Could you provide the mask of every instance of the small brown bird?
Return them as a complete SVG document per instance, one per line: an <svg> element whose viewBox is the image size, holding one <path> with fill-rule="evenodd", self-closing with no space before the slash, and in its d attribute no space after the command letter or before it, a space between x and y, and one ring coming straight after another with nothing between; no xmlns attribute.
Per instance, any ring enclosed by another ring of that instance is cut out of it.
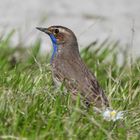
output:
<svg viewBox="0 0 140 140"><path fill-rule="evenodd" d="M52 26L48 28L43 28L37 27L37 29L49 35L52 41L53 45L53 52L51 60L52 70L54 81L64 82L66 88L72 93L73 97L76 97L78 92L80 92L82 99L87 102L85 103L88 105L94 104L96 108L97 107L100 108L109 106L109 103L103 91L95 77L87 67L82 60L79 52L77 40L75 34L69 29L65 27L61 26Z"/></svg>

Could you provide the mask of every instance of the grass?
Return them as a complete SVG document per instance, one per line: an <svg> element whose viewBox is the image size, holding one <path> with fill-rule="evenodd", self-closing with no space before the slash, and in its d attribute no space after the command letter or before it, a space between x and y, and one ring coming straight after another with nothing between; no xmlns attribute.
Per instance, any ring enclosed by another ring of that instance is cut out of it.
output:
<svg viewBox="0 0 140 140"><path fill-rule="evenodd" d="M41 41L35 42L30 49L24 49L24 45L20 44L15 48L11 48L10 44L10 40L12 36L12 32L5 38L1 38L0 43L0 116L0 139L4 139L11 140L16 139L23 140L21 139L38 140L94 140L119 140L135 140L139 139L140 133L140 62L140 58L135 59L131 65L128 60L129 54L129 49L119 50L118 47L122 48L119 43L106 40L101 44L93 43L81 51L81 55L87 65L96 76L105 91L111 105L115 110L124 110L126 111L124 119L114 122L108 122L104 120L101 115L95 113L91 107L89 110L83 108L78 97L76 103L73 103L69 95L65 93L62 88L56 88L53 83L51 74L51 70L49 62L49 55L47 54L43 56L39 53ZM118 56L121 54L123 58L122 65L118 65Z"/></svg>

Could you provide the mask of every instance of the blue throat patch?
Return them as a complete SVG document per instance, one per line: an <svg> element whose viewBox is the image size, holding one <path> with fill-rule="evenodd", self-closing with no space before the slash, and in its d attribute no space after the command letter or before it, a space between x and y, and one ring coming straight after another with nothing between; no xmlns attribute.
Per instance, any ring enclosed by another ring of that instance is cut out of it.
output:
<svg viewBox="0 0 140 140"><path fill-rule="evenodd" d="M53 52L51 58L51 64L57 52L58 48L57 44L57 40L53 34L50 34L50 37L52 41L53 45Z"/></svg>

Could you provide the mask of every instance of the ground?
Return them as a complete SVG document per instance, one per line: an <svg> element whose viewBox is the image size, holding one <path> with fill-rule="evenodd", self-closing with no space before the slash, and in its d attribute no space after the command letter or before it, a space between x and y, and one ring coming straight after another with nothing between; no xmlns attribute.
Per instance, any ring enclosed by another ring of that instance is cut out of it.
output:
<svg viewBox="0 0 140 140"><path fill-rule="evenodd" d="M99 140L104 139L121 140L128 139L134 140L139 139L140 121L140 79L140 59L138 58L134 60L130 55L130 50L126 49L122 50L117 49L122 46L117 42L106 40L99 47L98 43L94 43L81 50L81 55L87 65L96 76L103 89L104 89L112 108L125 111L124 118L123 120L119 120L115 122L111 122L105 121L101 115L94 112L92 107L87 110L82 106L79 98L78 97L76 103L73 103L70 97L70 93L66 94L62 87L56 88L53 83L50 68L49 59L50 53L43 56L39 53L41 41L36 41L29 49L25 49L24 45L20 44L15 48L11 47L10 40L13 34L9 34L6 38L1 39L0 44L0 117L0 139L11 139L52 140L56 139L59 140L67 139L74 140L80 139L85 140ZM121 66L118 62L118 57L121 53L122 57Z"/></svg>

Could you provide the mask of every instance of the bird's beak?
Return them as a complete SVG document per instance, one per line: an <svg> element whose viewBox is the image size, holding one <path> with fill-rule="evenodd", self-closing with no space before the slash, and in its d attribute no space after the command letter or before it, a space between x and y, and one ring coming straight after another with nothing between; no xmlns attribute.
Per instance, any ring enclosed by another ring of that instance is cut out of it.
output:
<svg viewBox="0 0 140 140"><path fill-rule="evenodd" d="M48 28L37 27L35 28L49 35L51 34L51 31L48 30Z"/></svg>

